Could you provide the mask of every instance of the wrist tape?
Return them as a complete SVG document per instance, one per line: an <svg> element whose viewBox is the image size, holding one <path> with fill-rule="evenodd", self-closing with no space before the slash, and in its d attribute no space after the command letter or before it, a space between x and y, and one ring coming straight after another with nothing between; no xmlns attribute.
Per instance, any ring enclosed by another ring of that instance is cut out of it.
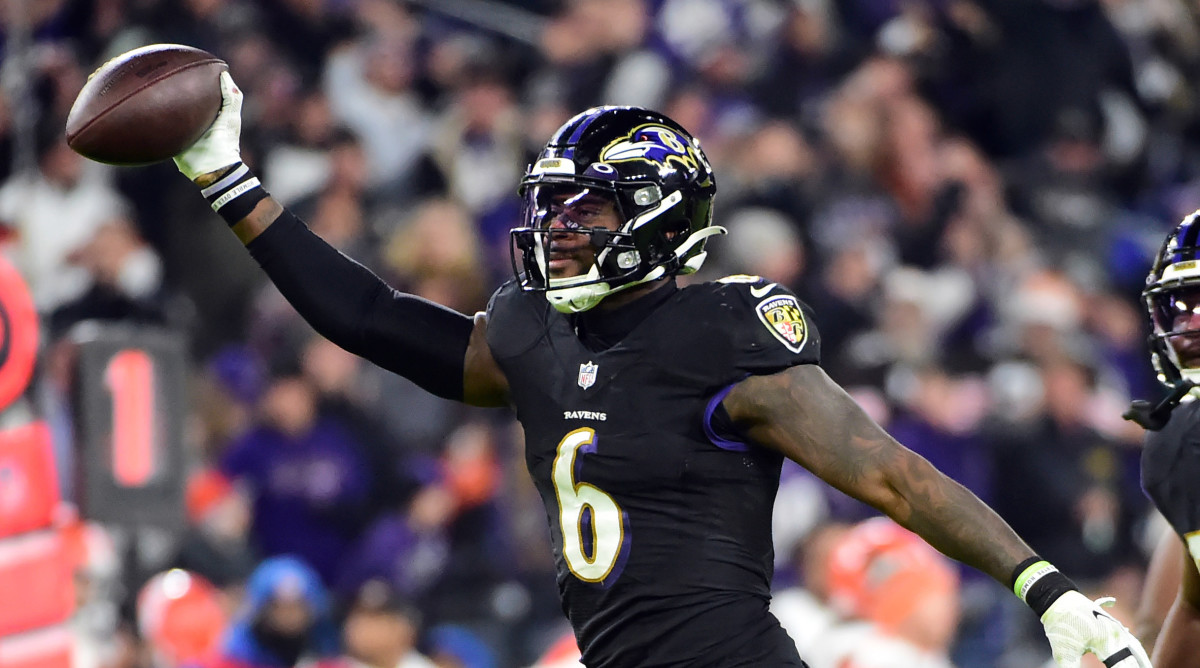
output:
<svg viewBox="0 0 1200 668"><path fill-rule="evenodd" d="M1040 618L1053 603L1063 594L1077 589L1076 585L1068 578L1060 573L1054 566L1039 557L1030 557L1016 566L1012 578L1012 587L1015 594L1035 611Z"/></svg>
<svg viewBox="0 0 1200 668"><path fill-rule="evenodd" d="M263 189L258 178L252 174L244 163L239 162L225 171L218 180L201 191L213 210L225 220L231 227L251 213L257 204L268 196L267 192Z"/></svg>

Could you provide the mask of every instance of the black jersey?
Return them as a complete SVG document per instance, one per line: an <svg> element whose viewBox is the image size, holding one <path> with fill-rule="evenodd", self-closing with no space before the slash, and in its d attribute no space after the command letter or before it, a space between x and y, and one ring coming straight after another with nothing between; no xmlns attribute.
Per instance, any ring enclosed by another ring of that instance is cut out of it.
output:
<svg viewBox="0 0 1200 668"><path fill-rule="evenodd" d="M793 643L768 611L773 559L771 516L782 460L778 453L717 437L708 426L713 412L730 387L751 374L765 374L818 360L819 340L806 307L783 288L754 277L735 277L676 290L617 343L601 351L589 350L576 334L576 318L556 313L542 295L507 284L494 295L488 309L488 345L509 383L511 399L525 433L527 466L545 504L554 544L560 597L588 666L802 666Z"/></svg>
<svg viewBox="0 0 1200 668"><path fill-rule="evenodd" d="M1162 431L1148 431L1142 456L1141 476L1143 488L1176 532L1186 538L1200 531L1200 401L1192 401L1179 405L1172 413L1170 419Z"/></svg>

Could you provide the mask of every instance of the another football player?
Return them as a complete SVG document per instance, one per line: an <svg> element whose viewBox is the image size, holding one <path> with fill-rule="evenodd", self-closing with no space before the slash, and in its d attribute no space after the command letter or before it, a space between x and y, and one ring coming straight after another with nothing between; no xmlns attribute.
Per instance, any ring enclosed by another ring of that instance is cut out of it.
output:
<svg viewBox="0 0 1200 668"><path fill-rule="evenodd" d="M673 120L653 111L629 107L597 107L573 117L554 134L520 183L525 222L512 232L515 278L495 292L486 311L470 317L395 290L323 242L266 193L239 156L241 94L224 73L225 106L211 130L176 160L296 309L325 337L441 396L483 406L513 406L526 434L526 464L542 497L552 532L560 597L588 666L804 666L792 642L768 609L772 571L771 516L783 456L792 458L835 487L881 510L949 556L970 564L1009 586L1040 615L1059 665L1077 666L1082 653L1093 652L1115 668L1149 667L1145 652L1127 630L1031 549L984 503L887 435L819 366L819 339L810 310L783 286L750 276L679 288L675 279L702 266L707 238L725 231L711 224L715 177L697 141Z"/></svg>
<svg viewBox="0 0 1200 668"><path fill-rule="evenodd" d="M1142 459L1142 485L1183 543L1181 575L1175 599L1154 645L1155 664L1161 668L1193 666L1200 651L1200 551L1200 431L1200 402L1195 401L1194 383L1200 382L1200 210L1185 217L1166 239L1150 271L1142 297L1152 324L1151 358L1168 393L1158 404L1137 401L1125 416L1148 428ZM1167 576L1163 569L1157 569L1155 581ZM1155 582L1147 583L1148 590L1158 589Z"/></svg>

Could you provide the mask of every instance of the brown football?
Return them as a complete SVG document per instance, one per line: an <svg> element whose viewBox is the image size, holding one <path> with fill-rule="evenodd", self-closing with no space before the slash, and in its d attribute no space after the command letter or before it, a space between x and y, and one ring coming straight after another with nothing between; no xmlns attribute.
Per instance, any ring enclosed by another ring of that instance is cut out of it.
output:
<svg viewBox="0 0 1200 668"><path fill-rule="evenodd" d="M68 145L81 155L96 161L119 165L142 165L169 159L196 141L216 118L222 102L219 79L220 73L227 68L226 63L206 51L178 44L155 44L127 52L108 61L93 73L78 95L68 116L65 133Z"/></svg>

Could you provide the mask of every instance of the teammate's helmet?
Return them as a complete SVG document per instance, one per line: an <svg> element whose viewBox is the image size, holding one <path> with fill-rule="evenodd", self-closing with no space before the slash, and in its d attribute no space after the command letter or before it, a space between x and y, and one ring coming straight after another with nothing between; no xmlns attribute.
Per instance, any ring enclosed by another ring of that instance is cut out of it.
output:
<svg viewBox="0 0 1200 668"><path fill-rule="evenodd" d="M1181 378L1200 383L1200 366L1182 359L1171 340L1181 336L1200 336L1200 329L1174 328L1180 316L1200 314L1200 211L1196 211L1186 217L1165 240L1146 280L1146 287L1142 293L1142 299L1150 317L1153 330L1150 340L1152 360L1164 383L1170 385Z"/></svg>
<svg viewBox="0 0 1200 668"><path fill-rule="evenodd" d="M637 107L604 106L590 109L569 120L554 134L522 180L523 223L511 232L513 268L525 290L544 291L555 308L563 313L588 310L609 294L669 275L691 273L699 269L705 258L704 240L725 230L711 225L715 178L698 142L686 130L663 114ZM562 214L561 200L582 193L598 195L614 202L622 225L614 231L569 224L549 228ZM595 255L594 265L583 275L566 278L551 278L549 268L552 237L565 234L586 234Z"/></svg>

